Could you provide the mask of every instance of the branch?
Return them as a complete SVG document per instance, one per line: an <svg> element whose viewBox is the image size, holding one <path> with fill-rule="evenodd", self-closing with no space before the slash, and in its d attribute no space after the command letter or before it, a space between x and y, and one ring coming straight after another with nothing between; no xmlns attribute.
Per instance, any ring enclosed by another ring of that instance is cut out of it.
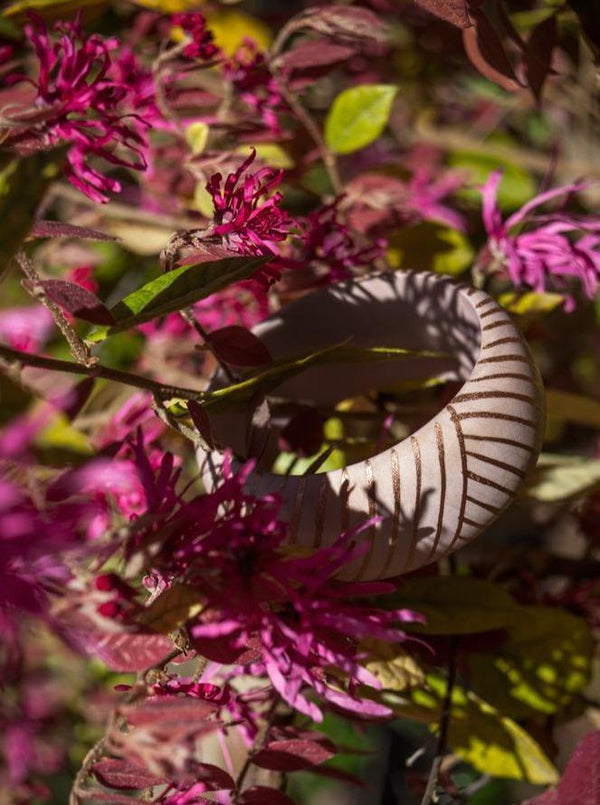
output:
<svg viewBox="0 0 600 805"><path fill-rule="evenodd" d="M178 398L199 401L205 400L206 393L202 391L188 388L162 384L149 378L124 371L114 369L98 364L91 366L86 366L73 362L30 354L0 344L0 358L9 364L16 363L26 366L77 375L82 375L101 378L132 387L150 391L161 399Z"/></svg>
<svg viewBox="0 0 600 805"><path fill-rule="evenodd" d="M91 367L97 362L97 358L92 357L89 348L78 335L74 327L70 324L61 308L47 295L42 281L32 261L26 253L21 250L14 257L28 280L23 286L49 310L68 343L70 351L76 361L86 367Z"/></svg>
<svg viewBox="0 0 600 805"><path fill-rule="evenodd" d="M448 736L451 717L452 695L456 679L457 653L458 638L454 634L450 638L447 686L440 716L439 731L436 752L428 779L425 793L420 805L429 805L433 803L442 761L446 753Z"/></svg>

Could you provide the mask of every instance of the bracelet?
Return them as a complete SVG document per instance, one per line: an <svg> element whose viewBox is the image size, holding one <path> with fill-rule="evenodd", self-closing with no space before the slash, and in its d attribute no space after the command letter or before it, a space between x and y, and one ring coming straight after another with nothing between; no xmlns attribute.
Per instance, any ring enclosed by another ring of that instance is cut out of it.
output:
<svg viewBox="0 0 600 805"><path fill-rule="evenodd" d="M282 383L275 394L298 402L329 406L355 395L403 381L435 376L465 382L457 394L436 416L403 441L366 460L333 471L301 476L283 476L255 471L248 477L247 490L255 495L277 494L282 498L281 518L290 522L290 543L313 548L332 544L341 534L377 516L380 520L355 537L369 542L368 550L340 573L342 578L367 580L397 576L444 557L481 534L512 501L539 456L544 431L544 395L539 373L526 344L507 312L483 291L455 283L451 278L426 272L388 272L364 279L344 282L299 298L253 329L277 361L345 342L354 347L397 347L446 353L440 357L413 356L374 362L314 366ZM246 434L236 415L222 414L215 418L219 437L238 454L243 454ZM203 474L208 490L216 485L221 456L212 452ZM213 387L225 384L222 376L215 375Z"/></svg>

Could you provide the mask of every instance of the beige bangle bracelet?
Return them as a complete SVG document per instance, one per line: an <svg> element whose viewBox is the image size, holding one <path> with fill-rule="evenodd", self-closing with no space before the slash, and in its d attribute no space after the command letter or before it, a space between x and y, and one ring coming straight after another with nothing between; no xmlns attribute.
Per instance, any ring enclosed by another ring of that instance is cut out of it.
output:
<svg viewBox="0 0 600 805"><path fill-rule="evenodd" d="M543 390L538 372L526 344L507 313L482 291L456 284L448 277L422 272L395 272L335 285L303 297L253 329L277 359L303 354L345 341L358 347L380 346L445 352L453 358L406 358L372 363L324 365L312 368L280 385L277 394L296 401L324 405L405 380L441 375L447 379L466 381L458 393L433 419L403 441L369 459L337 470L306 476L286 476L254 472L248 482L248 490L258 495L278 493L282 498L281 518L290 522L290 542L311 547L331 544L343 532L378 514L382 520L358 536L370 542L368 552L344 571L343 578L371 579L386 578L411 571L452 552L479 535L509 505L540 453L544 421ZM219 437L240 453L245 437L237 415L222 414L215 422ZM203 477L209 489L216 483L221 456L210 454ZM212 385L223 383L217 376Z"/></svg>

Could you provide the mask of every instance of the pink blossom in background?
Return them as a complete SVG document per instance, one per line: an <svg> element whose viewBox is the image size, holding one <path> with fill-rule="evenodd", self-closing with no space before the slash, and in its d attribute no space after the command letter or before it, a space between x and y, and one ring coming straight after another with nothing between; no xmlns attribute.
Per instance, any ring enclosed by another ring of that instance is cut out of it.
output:
<svg viewBox="0 0 600 805"><path fill-rule="evenodd" d="M171 19L173 24L182 28L190 41L184 48L182 53L189 58L205 60L206 61L213 59L220 54L219 48L215 45L213 34L207 27L205 18L201 13L197 12L175 13Z"/></svg>
<svg viewBox="0 0 600 805"><path fill-rule="evenodd" d="M11 347L25 352L32 353L43 347L51 336L54 326L54 321L50 312L40 304L28 306L8 308L0 311L0 339Z"/></svg>
<svg viewBox="0 0 600 805"><path fill-rule="evenodd" d="M302 238L294 253L298 260L300 267L311 265L325 269L327 281L335 282L350 277L355 270L371 265L385 254L386 240L379 239L374 243L367 241L361 243L343 220L340 210L341 198L331 204L321 207L310 213L302 223Z"/></svg>
<svg viewBox="0 0 600 805"><path fill-rule="evenodd" d="M132 86L109 77L114 53L120 45L115 38L104 39L98 34L87 35L83 32L81 14L72 22L57 23L52 36L39 16L30 14L26 32L38 58L38 75L35 80L22 75L19 80L31 83L37 93L33 103L36 108L21 112L11 111L9 119L11 130L5 144L22 153L53 148L68 143L66 172L70 182L90 198L99 203L108 201L108 192L120 192L120 182L103 174L89 163L91 159L97 157L111 164L136 170L145 170L146 164L143 152L146 146L146 121L134 111L131 102Z"/></svg>
<svg viewBox="0 0 600 805"><path fill-rule="evenodd" d="M487 249L480 258L482 270L504 270L516 287L527 286L538 292L548 290L565 294L566 309L574 309L574 300L568 293L571 280L578 280L584 295L592 300L596 295L600 270L600 218L582 217L561 212L545 215L538 213L538 208L552 200L566 197L584 188L584 184L573 184L546 191L533 199L503 221L496 196L502 177L502 170L492 172L482 188L483 207L482 214L488 238Z"/></svg>
<svg viewBox="0 0 600 805"><path fill-rule="evenodd" d="M287 105L282 98L280 89L267 64L264 54L260 52L254 40L247 38L232 57L223 63L223 71L225 78L231 82L238 96L254 113L262 128L261 134L267 139L275 139L281 137L282 133L279 120L279 114L287 109Z"/></svg>

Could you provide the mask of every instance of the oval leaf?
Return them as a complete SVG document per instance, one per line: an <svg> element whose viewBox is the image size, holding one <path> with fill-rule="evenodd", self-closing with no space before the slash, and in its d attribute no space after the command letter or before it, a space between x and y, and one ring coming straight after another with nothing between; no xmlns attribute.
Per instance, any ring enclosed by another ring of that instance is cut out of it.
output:
<svg viewBox="0 0 600 805"><path fill-rule="evenodd" d="M45 280L41 283L48 297L58 305L77 318L98 325L112 325L115 321L114 317L102 302L95 294L79 285L63 280Z"/></svg>
<svg viewBox="0 0 600 805"><path fill-rule="evenodd" d="M340 154L350 153L365 147L377 139L383 132L388 122L393 104L398 88L391 85L366 84L347 89L337 96L328 115L325 126L325 137L327 145L333 152Z"/></svg>
<svg viewBox="0 0 600 805"><path fill-rule="evenodd" d="M246 328L236 325L231 325L212 332L208 336L209 343L219 358L225 362L238 366L250 367L263 365L272 362L272 358L267 348L259 338Z"/></svg>
<svg viewBox="0 0 600 805"><path fill-rule="evenodd" d="M143 766L125 760L106 758L96 763L92 768L92 772L101 784L117 790L139 790L167 782L164 778L160 778L152 774Z"/></svg>
<svg viewBox="0 0 600 805"><path fill-rule="evenodd" d="M111 327L97 330L88 337L88 341L95 343L117 332L128 329L153 319L184 308L234 283L249 277L269 259L264 257L231 257L177 268L164 274L149 282L119 302L110 311L117 323Z"/></svg>

